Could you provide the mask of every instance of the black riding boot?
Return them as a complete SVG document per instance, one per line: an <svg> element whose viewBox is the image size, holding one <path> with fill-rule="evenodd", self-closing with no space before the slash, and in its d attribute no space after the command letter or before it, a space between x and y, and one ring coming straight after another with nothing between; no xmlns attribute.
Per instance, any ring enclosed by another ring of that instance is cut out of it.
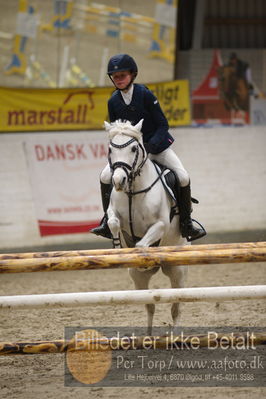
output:
<svg viewBox="0 0 266 399"><path fill-rule="evenodd" d="M192 241L200 238L206 235L206 230L202 227L195 227L191 218L191 196L190 183L184 187L180 187L180 202L179 206L180 214L180 225L182 237L186 237L188 241Z"/></svg>
<svg viewBox="0 0 266 399"><path fill-rule="evenodd" d="M112 186L111 184L105 184L101 182L101 190L102 204L104 212L104 217L103 217L99 226L90 230L91 233L102 236L106 238L112 238L112 235L107 223L108 219L107 214L107 210L109 205Z"/></svg>

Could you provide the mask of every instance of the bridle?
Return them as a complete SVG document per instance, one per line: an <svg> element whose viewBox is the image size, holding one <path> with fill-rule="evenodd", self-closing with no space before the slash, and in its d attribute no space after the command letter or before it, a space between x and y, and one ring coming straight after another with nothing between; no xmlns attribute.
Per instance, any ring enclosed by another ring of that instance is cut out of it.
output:
<svg viewBox="0 0 266 399"><path fill-rule="evenodd" d="M128 179L129 185L129 192L133 191L132 190L132 185L134 180L136 176L140 175L142 167L143 167L148 157L144 147L136 138L131 138L130 140L123 144L117 144L110 140L110 146L116 148L120 149L125 148L136 141L138 145L135 147L135 156L132 165L130 165L127 163L122 161L118 161L114 163L112 163L111 159L110 150L108 156L108 160L110 168L112 175L117 168L122 168L126 174ZM142 153L142 160L139 164L137 168L136 167L137 164L139 159L140 153L140 149Z"/></svg>
<svg viewBox="0 0 266 399"><path fill-rule="evenodd" d="M126 174L128 179L128 191L124 192L127 194L129 202L129 224L132 238L135 243L140 239L134 233L132 214L132 199L135 195L148 192L162 177L164 169L159 173L156 167L155 168L159 176L147 187L141 190L137 191L133 191L133 183L136 177L141 174L141 170L148 158L147 152L142 144L136 138L132 138L124 144L117 144L110 140L111 147L120 149L125 148L131 144L135 142L138 144L135 149L135 156L132 165L122 161L119 161L112 163L111 159L110 150L108 156L108 160L110 168L112 175L117 168L122 168ZM140 149L142 153L142 159L137 168L136 167L139 159L140 153Z"/></svg>

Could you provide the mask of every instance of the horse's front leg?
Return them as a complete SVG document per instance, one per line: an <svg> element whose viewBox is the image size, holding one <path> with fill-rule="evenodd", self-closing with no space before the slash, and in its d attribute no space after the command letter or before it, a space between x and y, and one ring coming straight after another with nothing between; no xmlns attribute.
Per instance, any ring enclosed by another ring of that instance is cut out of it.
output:
<svg viewBox="0 0 266 399"><path fill-rule="evenodd" d="M120 221L111 207L109 206L107 213L108 215L108 225L110 230L112 234L113 240L113 247L116 248L121 248L120 231Z"/></svg>
<svg viewBox="0 0 266 399"><path fill-rule="evenodd" d="M155 242L161 239L165 231L165 225L162 221L158 221L151 226L148 230L144 236L140 241L136 243L136 247L149 247ZM158 271L159 267L152 267L154 268L144 270L144 269L139 270L135 269L130 269L129 273L133 280L135 284L136 289L148 289L149 282L151 277ZM147 331L148 335L151 335L152 331L153 318L155 310L155 304L146 304L145 306L147 311L148 321L148 327Z"/></svg>
<svg viewBox="0 0 266 399"><path fill-rule="evenodd" d="M165 228L166 228L165 224L163 221L159 221L150 226L143 238L138 242L136 243L136 247L148 247L150 246L157 241L161 239L165 232Z"/></svg>
<svg viewBox="0 0 266 399"><path fill-rule="evenodd" d="M159 267L155 267L149 270L139 270L135 268L130 268L129 271L130 277L133 279L136 291L137 290L147 290L149 286L149 282L152 276L158 271ZM145 307L147 312L148 322L147 334L150 335L152 334L152 329L153 319L155 311L155 304L146 304Z"/></svg>
<svg viewBox="0 0 266 399"><path fill-rule="evenodd" d="M185 285L185 281L187 274L187 266L162 266L162 271L165 275L169 277L171 283L171 287L174 288L183 288ZM173 330L175 334L176 332L176 328L178 327L180 316L180 304L178 301L177 303L173 303L171 307L171 312L173 323Z"/></svg>

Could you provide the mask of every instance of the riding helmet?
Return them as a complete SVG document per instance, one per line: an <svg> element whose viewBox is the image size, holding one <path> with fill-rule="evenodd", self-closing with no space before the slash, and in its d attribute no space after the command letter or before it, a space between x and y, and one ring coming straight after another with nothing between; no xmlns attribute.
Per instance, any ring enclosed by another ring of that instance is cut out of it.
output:
<svg viewBox="0 0 266 399"><path fill-rule="evenodd" d="M136 63L134 59L130 56L127 54L119 54L114 56L109 60L107 73L109 76L114 73L116 72L125 71L129 70L130 72L135 74L135 76L136 76L138 72L138 68Z"/></svg>

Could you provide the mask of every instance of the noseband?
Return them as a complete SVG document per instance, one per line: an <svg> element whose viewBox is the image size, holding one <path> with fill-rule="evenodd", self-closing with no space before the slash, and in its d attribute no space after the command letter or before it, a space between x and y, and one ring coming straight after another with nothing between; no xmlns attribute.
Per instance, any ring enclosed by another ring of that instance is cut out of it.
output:
<svg viewBox="0 0 266 399"><path fill-rule="evenodd" d="M108 155L108 159L109 165L112 173L112 175L117 168L122 168L126 174L129 182L131 184L137 175L140 175L141 170L147 159L147 155L145 151L144 147L137 139L133 138L131 139L125 143L120 145L119 144L115 144L111 139L110 141L110 145L115 148L121 149L125 148L134 142L138 144L136 148L134 160L131 166L127 163L122 161L118 161L114 163L111 162L111 160L110 151ZM139 158L140 148L142 152L142 160L137 168L138 169L135 169Z"/></svg>

